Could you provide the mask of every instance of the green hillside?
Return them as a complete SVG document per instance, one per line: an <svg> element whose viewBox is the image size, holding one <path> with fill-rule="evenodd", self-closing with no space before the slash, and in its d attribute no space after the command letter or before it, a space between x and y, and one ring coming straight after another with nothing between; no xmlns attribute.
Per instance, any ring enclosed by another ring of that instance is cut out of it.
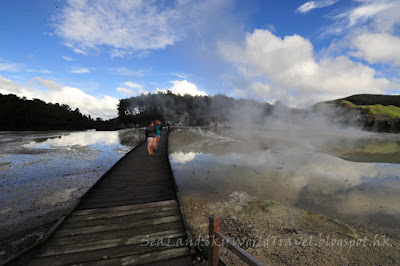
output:
<svg viewBox="0 0 400 266"><path fill-rule="evenodd" d="M357 105L347 100L342 100L341 103L344 106L348 108L358 109L365 110L369 113L373 114L373 115L385 117L390 118L400 118L400 107L392 105L384 105L380 104L368 105Z"/></svg>
<svg viewBox="0 0 400 266"><path fill-rule="evenodd" d="M361 126L367 130L383 132L393 132L400 133L400 95L383 95L361 94L359 95L355 95L323 103L342 111L341 112L346 119L347 124L356 124Z"/></svg>

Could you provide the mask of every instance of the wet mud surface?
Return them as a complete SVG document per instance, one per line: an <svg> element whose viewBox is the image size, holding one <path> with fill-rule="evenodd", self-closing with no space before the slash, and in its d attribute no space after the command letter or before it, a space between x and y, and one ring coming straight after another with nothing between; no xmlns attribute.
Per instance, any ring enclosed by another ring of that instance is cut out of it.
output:
<svg viewBox="0 0 400 266"><path fill-rule="evenodd" d="M332 218L310 211L288 206L274 201L262 200L252 197L243 192L234 192L225 200L212 203L205 201L195 200L189 197L182 198L184 212L193 238L208 241L208 216L214 214L221 218L220 231L227 237L245 250L259 261L265 265L400 265L400 242L398 237L372 230L361 225L347 224ZM221 259L228 265L242 265L243 263L220 242L220 249ZM199 248L206 248L204 245Z"/></svg>
<svg viewBox="0 0 400 266"><path fill-rule="evenodd" d="M41 239L55 221L65 214L90 187L113 165L123 156L144 139L144 133L142 129L125 130L105 132L93 131L71 132L0 132L0 260L3 260Z"/></svg>

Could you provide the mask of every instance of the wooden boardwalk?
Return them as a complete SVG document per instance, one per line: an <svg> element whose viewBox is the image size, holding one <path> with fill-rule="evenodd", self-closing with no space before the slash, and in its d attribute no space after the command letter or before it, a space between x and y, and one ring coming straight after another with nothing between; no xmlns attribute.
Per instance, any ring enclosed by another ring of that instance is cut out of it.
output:
<svg viewBox="0 0 400 266"><path fill-rule="evenodd" d="M144 264L159 265L191 265L189 247L179 243L185 243L186 235L177 198L174 184L167 155L167 133L163 132L158 150L153 156L149 156L146 149L147 142L143 143L129 153L110 169L82 199L80 203L35 255L28 265L138 265Z"/></svg>

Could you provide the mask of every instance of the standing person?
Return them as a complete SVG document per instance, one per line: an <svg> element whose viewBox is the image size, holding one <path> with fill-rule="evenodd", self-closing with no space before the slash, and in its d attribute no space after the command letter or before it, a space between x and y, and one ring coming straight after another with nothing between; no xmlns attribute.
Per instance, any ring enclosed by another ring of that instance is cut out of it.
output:
<svg viewBox="0 0 400 266"><path fill-rule="evenodd" d="M147 130L148 134L147 132L148 138L147 136L148 143L147 148L149 155L153 155L153 150L155 145L156 139L156 129L153 122L151 122L149 126L148 125Z"/></svg>
<svg viewBox="0 0 400 266"><path fill-rule="evenodd" d="M156 140L154 150L157 150L158 144L160 140L161 134L161 130L162 126L160 121L156 120Z"/></svg>

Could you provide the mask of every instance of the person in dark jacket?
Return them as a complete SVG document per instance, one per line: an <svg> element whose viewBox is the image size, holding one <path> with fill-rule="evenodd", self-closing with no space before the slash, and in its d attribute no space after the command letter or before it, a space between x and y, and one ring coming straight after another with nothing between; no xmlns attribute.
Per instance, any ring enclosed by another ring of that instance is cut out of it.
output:
<svg viewBox="0 0 400 266"><path fill-rule="evenodd" d="M149 155L153 155L153 150L155 145L156 139L156 127L155 127L153 122L151 122L149 126L147 128L148 135L147 139L148 143L147 148Z"/></svg>

